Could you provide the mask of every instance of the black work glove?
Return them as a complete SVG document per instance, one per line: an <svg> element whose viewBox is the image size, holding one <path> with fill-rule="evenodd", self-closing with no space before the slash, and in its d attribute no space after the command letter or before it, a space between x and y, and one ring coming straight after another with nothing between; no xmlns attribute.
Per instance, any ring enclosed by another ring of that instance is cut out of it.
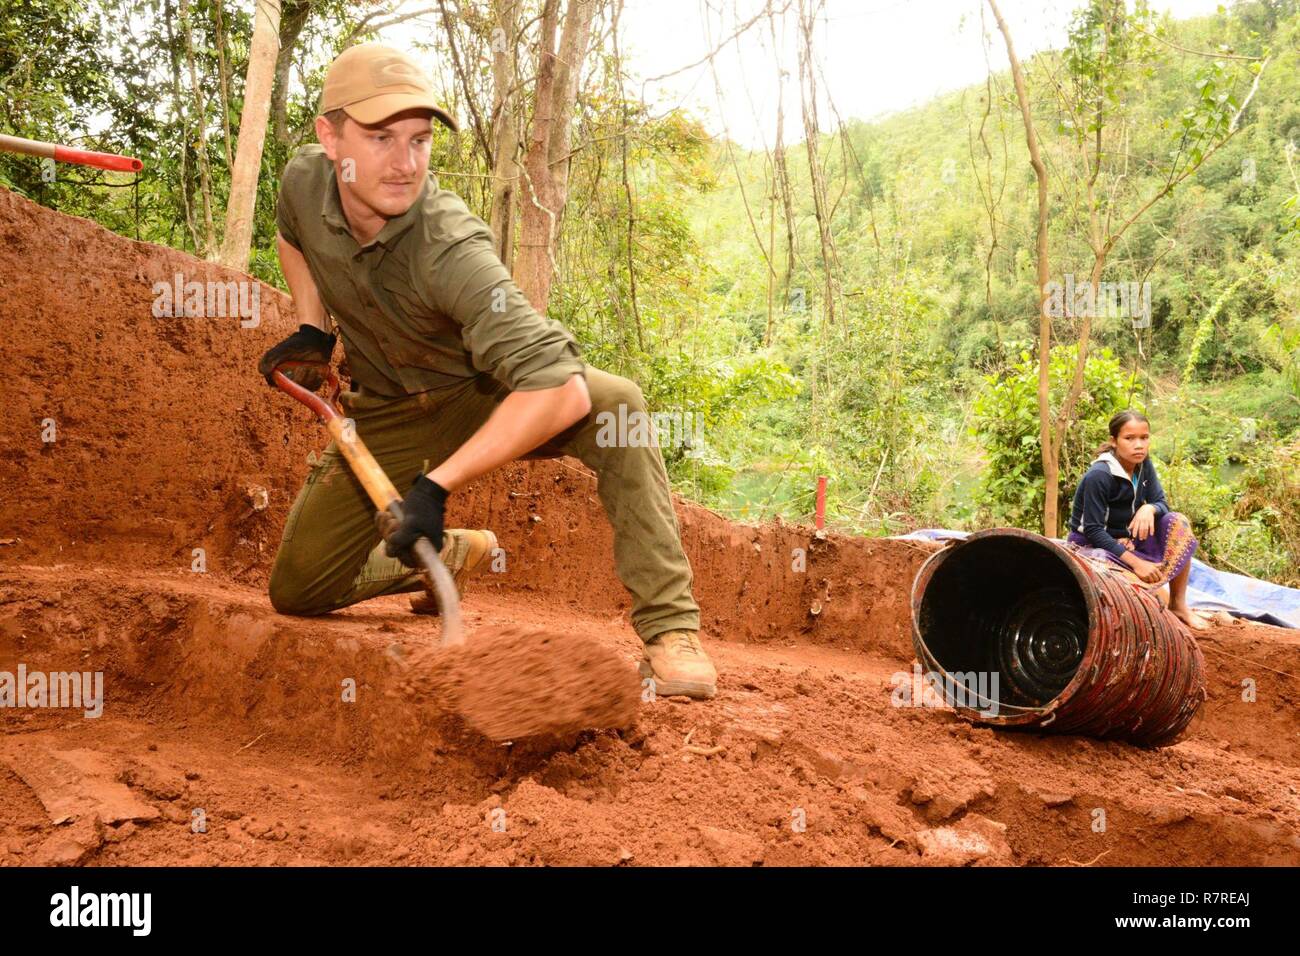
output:
<svg viewBox="0 0 1300 956"><path fill-rule="evenodd" d="M414 569L421 567L414 554L412 546L421 537L428 538L437 552L442 549L445 505L449 492L422 473L400 504L403 516L400 522L386 511L376 512L376 523L386 542L385 552L390 557L397 558L403 564Z"/></svg>
<svg viewBox="0 0 1300 956"><path fill-rule="evenodd" d="M329 364L337 337L324 332L315 326L302 324L296 332L264 353L259 362L259 371L271 387L276 386L272 374L278 365L287 361L297 361ZM324 383L324 374L321 369L300 366L283 369L281 374L310 391L316 391Z"/></svg>

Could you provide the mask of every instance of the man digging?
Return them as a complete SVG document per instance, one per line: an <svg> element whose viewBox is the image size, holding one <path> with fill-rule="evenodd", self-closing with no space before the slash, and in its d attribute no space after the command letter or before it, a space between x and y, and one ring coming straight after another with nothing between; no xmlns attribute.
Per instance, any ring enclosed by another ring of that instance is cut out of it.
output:
<svg viewBox="0 0 1300 956"><path fill-rule="evenodd" d="M258 369L266 378L283 361L328 363L335 343L330 316L342 335L353 386L341 398L358 434L399 489L408 485L401 523L374 508L333 441L309 475L289 514L270 578L270 599L279 613L315 616L381 595L425 590L411 546L421 536L438 548L458 587L489 562L497 539L489 530L443 529L448 495L512 459L576 456L596 472L600 499L613 528L616 572L633 597L631 622L646 645L641 675L653 677L657 694L710 698L716 694L716 672L698 638L699 614L662 459L656 443L613 448L598 440L597 415L647 411L637 384L586 365L570 332L534 311L497 255L490 229L456 195L439 187L428 167L434 118L455 131L455 120L435 103L430 82L413 59L390 47L365 43L342 52L327 72L315 127L319 143L302 147L284 169L277 210L279 257L301 327L263 356ZM311 390L323 382L316 368L291 366L282 372ZM416 613L436 613L437 603L427 591L410 599Z"/></svg>

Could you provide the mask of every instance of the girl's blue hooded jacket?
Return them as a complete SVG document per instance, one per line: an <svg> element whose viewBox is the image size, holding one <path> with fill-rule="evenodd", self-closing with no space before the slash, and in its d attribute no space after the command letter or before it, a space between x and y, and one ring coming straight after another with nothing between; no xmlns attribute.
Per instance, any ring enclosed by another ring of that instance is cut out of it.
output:
<svg viewBox="0 0 1300 956"><path fill-rule="evenodd" d="M1092 464L1081 480L1074 496L1069 529L1084 536L1092 547L1102 548L1121 558L1126 549L1118 539L1130 537L1128 526L1137 510L1144 504L1153 504L1158 518L1170 511L1152 459L1148 456L1141 464L1136 485L1112 452L1103 452Z"/></svg>

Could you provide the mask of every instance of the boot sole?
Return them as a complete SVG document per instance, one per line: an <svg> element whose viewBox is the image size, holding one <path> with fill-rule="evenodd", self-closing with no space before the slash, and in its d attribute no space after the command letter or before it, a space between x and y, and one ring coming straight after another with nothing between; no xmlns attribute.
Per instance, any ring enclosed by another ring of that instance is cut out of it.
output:
<svg viewBox="0 0 1300 956"><path fill-rule="evenodd" d="M639 664L638 673L643 678L652 678L654 682L654 691L656 696L670 697L675 696L683 696L705 700L714 698L717 692L715 683L711 684L698 681L666 681L656 676L649 661L644 660Z"/></svg>

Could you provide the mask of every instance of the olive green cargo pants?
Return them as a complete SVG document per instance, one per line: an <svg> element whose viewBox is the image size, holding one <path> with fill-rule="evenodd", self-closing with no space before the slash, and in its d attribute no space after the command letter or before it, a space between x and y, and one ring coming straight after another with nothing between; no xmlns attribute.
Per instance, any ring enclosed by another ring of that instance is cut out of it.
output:
<svg viewBox="0 0 1300 956"><path fill-rule="evenodd" d="M692 572L682 546L665 469L658 446L602 447L597 441L599 412L647 411L641 391L633 381L586 366L585 376L592 403L590 414L524 458L547 458L567 454L577 457L597 473L599 497L613 529L615 569L633 598L631 622L643 641L667 630L699 628L699 609L692 596ZM278 612L314 616L381 595L421 590L420 576L385 554L374 520L375 509L333 441L309 475L288 516L270 579L270 599ZM390 398L359 390L342 395L345 412L355 421L356 432L401 493L422 470L431 470L457 450L484 422L510 392L488 375L481 375L452 390Z"/></svg>

